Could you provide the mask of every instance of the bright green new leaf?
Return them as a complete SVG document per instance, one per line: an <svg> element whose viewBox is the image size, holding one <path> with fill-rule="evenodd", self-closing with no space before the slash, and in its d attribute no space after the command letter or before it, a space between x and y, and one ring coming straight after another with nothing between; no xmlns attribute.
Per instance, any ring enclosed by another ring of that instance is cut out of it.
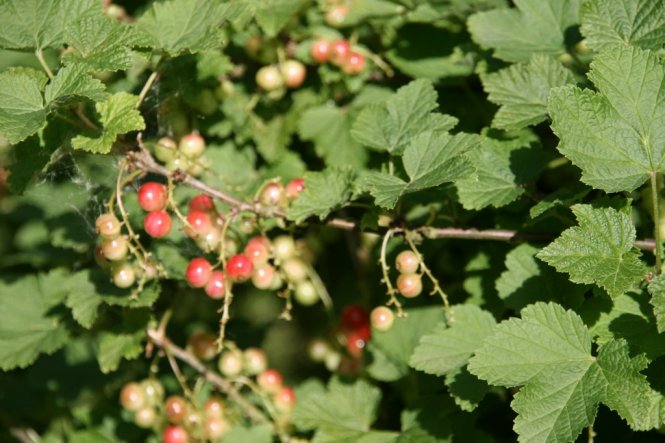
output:
<svg viewBox="0 0 665 443"><path fill-rule="evenodd" d="M109 97L106 101L96 103L96 109L99 115L99 119L103 126L102 133L95 137L90 137L82 135L76 136L72 141L72 146L76 149L80 149L95 153L109 153L118 135L133 131L141 130L145 128L145 123L139 111L134 108L138 101L138 97L124 92L120 92Z"/></svg>
<svg viewBox="0 0 665 443"><path fill-rule="evenodd" d="M519 129L542 122L547 118L547 102L550 91L553 87L563 86L574 81L573 74L554 58L543 55L534 55L528 64L515 64L498 72L481 76L484 88L488 95L489 100L501 106L491 123L493 127L506 130Z"/></svg>
<svg viewBox="0 0 665 443"><path fill-rule="evenodd" d="M493 333L496 323L492 314L473 305L459 305L453 307L455 321L447 326L442 322L431 332L422 336L409 361L410 366L430 374L441 376L464 367L477 348L482 345L485 338Z"/></svg>
<svg viewBox="0 0 665 443"><path fill-rule="evenodd" d="M653 310L656 320L658 332L665 332L665 274L660 274L648 284L648 290L652 297L650 302L653 307Z"/></svg>
<svg viewBox="0 0 665 443"><path fill-rule="evenodd" d="M145 32L150 39L152 46L173 54L177 54L184 51L195 52L219 47L222 43L221 38L220 27L225 18L225 7L220 1L179 0L165 0L152 3L151 8L139 18L137 25L141 31Z"/></svg>
<svg viewBox="0 0 665 443"><path fill-rule="evenodd" d="M22 368L32 364L41 353L51 354L61 348L66 343L69 336L67 330L56 315L48 313L53 307L61 303L67 294L63 287L67 281L68 273L62 270L56 270L46 274L38 274L28 275L12 283L7 283L0 281L0 369L5 371L19 367Z"/></svg>
<svg viewBox="0 0 665 443"><path fill-rule="evenodd" d="M134 29L117 21L102 17L85 17L80 19L67 29L65 36L68 45L76 51L63 55L64 63L74 63L83 65L90 70L99 71L114 71L131 68L133 62L132 58L131 47L142 41Z"/></svg>
<svg viewBox="0 0 665 443"><path fill-rule="evenodd" d="M11 49L42 49L46 47L60 47L64 42L64 32L77 20L84 17L101 16L102 10L101 3L96 0L1 0L0 5L0 21L3 27L0 36L0 47Z"/></svg>
<svg viewBox="0 0 665 443"><path fill-rule="evenodd" d="M51 106L57 105L63 102L67 102L76 97L84 97L94 101L103 101L109 96L105 91L105 87L103 83L97 79L89 75L86 68L81 65L71 65L61 68L55 77L45 88L45 100Z"/></svg>
<svg viewBox="0 0 665 443"><path fill-rule="evenodd" d="M476 173L455 182L460 200L465 209L482 209L489 206L498 207L505 206L525 193L524 185L530 180L541 172L546 162L545 154L537 143L537 138L531 132L523 131L516 134L517 138L505 140L499 140L485 136L480 139L480 147L469 152L468 157L476 169Z"/></svg>
<svg viewBox="0 0 665 443"><path fill-rule="evenodd" d="M360 113L351 130L352 136L359 142L371 148L381 151L386 151L395 155L401 155L414 136L428 130L448 131L456 125L457 121L454 117L439 114L435 115L430 114L437 106L437 94L431 82L423 79L413 81L400 89L383 103L370 105Z"/></svg>
<svg viewBox="0 0 665 443"><path fill-rule="evenodd" d="M640 259L640 252L634 248L635 236L635 228L628 214L609 208L594 208L589 205L578 204L571 208L580 226L567 229L553 242L538 253L537 257L554 267L560 272L568 273L571 281L576 283L595 284L603 288L613 297L621 295L634 287L646 275L647 267Z"/></svg>
<svg viewBox="0 0 665 443"><path fill-rule="evenodd" d="M468 27L473 39L484 48L494 49L494 55L498 58L511 62L528 62L533 54L541 54L556 56L566 51L565 39L567 30L579 23L579 16L580 0L513 0L518 9L510 8L499 8L494 10L473 14L468 20Z"/></svg>
<svg viewBox="0 0 665 443"><path fill-rule="evenodd" d="M452 182L469 176L474 170L473 165L465 154L478 145L480 138L473 134L461 133L454 135L441 132L425 131L412 138L410 143L404 152L403 159L404 168L410 180L405 181L398 177L383 173L375 172L365 175L363 185L375 199L377 205L390 209L394 207L401 196L410 193L438 186L444 183Z"/></svg>
<svg viewBox="0 0 665 443"><path fill-rule="evenodd" d="M515 421L515 429L522 442L548 442L573 441L585 427L593 423L600 401L617 411L633 429L648 429L658 425L653 418L662 412L662 396L649 387L645 377L639 373L646 366L643 355L631 359L626 341L612 341L600 347L597 358L591 356L591 337L580 317L572 311L567 311L557 304L540 302L523 309L520 319L515 318L502 322L470 361L469 368L470 372L494 385L510 387L523 386L511 404L518 415Z"/></svg>
<svg viewBox="0 0 665 443"><path fill-rule="evenodd" d="M308 172L304 174L305 188L291 206L288 211L288 218L297 222L300 222L311 216L316 216L323 220L332 211L348 201L351 196L352 186L355 176L352 170L339 168L329 168L321 172Z"/></svg>
<svg viewBox="0 0 665 443"><path fill-rule="evenodd" d="M326 393L314 392L299 400L291 414L291 419L296 426L301 429L314 429L336 439L336 441L355 440L370 431L370 427L376 418L376 413L381 395L380 390L362 379L356 381L352 384L346 383L337 378L332 378L328 385Z"/></svg>
<svg viewBox="0 0 665 443"><path fill-rule="evenodd" d="M665 43L665 2L650 0L591 0L583 4L581 16L582 25L581 31L586 37L588 45L596 51L601 51L609 48L614 45L628 46L632 45L647 49L658 50L662 48Z"/></svg>
<svg viewBox="0 0 665 443"><path fill-rule="evenodd" d="M615 47L595 57L588 75L596 87L597 92L572 86L553 89L550 96L549 111L553 121L552 127L560 140L559 151L582 170L582 181L596 188L610 192L631 191L642 185L652 173L665 172L665 111L665 65L652 52L633 47Z"/></svg>
<svg viewBox="0 0 665 443"><path fill-rule="evenodd" d="M120 334L106 333L102 334L99 344L98 362L103 373L108 373L116 370L123 359L133 359L138 357L143 351L142 341L146 333L142 330L133 334Z"/></svg>
<svg viewBox="0 0 665 443"><path fill-rule="evenodd" d="M409 374L409 359L418 343L419 339L439 322L443 320L444 316L443 310L438 306L406 310L409 315L405 318L396 318L393 326L386 332L374 330L367 349L370 353L370 362L367 367L367 371L373 378L383 381L395 381Z"/></svg>
<svg viewBox="0 0 665 443"><path fill-rule="evenodd" d="M11 68L0 73L0 131L11 144L19 143L45 126L46 122L46 113L42 91L48 78L41 72L28 68Z"/></svg>

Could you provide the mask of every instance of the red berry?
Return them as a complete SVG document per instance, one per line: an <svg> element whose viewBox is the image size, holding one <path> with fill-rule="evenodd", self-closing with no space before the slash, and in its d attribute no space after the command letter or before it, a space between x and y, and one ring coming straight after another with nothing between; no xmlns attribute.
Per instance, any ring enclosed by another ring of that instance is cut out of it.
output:
<svg viewBox="0 0 665 443"><path fill-rule="evenodd" d="M130 411L136 411L140 409L145 405L146 401L145 392L138 383L133 382L125 385L122 390L120 394L120 402L122 407Z"/></svg>
<svg viewBox="0 0 665 443"><path fill-rule="evenodd" d="M300 62L296 60L288 60L280 65L280 70L284 80L285 85L289 88L297 88L302 85L305 79L306 75L306 69L304 65Z"/></svg>
<svg viewBox="0 0 665 443"><path fill-rule="evenodd" d="M273 66L264 66L258 70L256 74L256 82L258 86L262 89L266 91L273 91L278 89L284 86L284 80L282 75L280 71L277 67Z"/></svg>
<svg viewBox="0 0 665 443"><path fill-rule="evenodd" d="M367 311L364 307L357 305L349 305L344 308L341 314L341 324L343 328L353 329L354 330L369 324L369 316Z"/></svg>
<svg viewBox="0 0 665 443"><path fill-rule="evenodd" d="M163 443L186 443L190 440L187 432L182 426L176 425L171 425L164 430L162 435Z"/></svg>
<svg viewBox="0 0 665 443"><path fill-rule="evenodd" d="M226 286L224 273L221 271L213 271L210 276L208 281L205 286L205 291L208 296L213 299L219 299L223 298L226 294Z"/></svg>
<svg viewBox="0 0 665 443"><path fill-rule="evenodd" d="M371 323L374 328L380 331L385 331L389 330L392 326L394 321L394 315L392 310L385 306L378 306L371 311L370 317Z"/></svg>
<svg viewBox="0 0 665 443"><path fill-rule="evenodd" d="M212 272L212 266L206 259L198 257L191 260L186 270L185 275L186 279L190 285L195 288L201 288L205 286L210 279Z"/></svg>
<svg viewBox="0 0 665 443"><path fill-rule="evenodd" d="M185 232L188 236L193 237L204 237L212 230L213 224L209 214L205 212L199 210L195 210L190 212L187 216L187 220L191 227L186 228Z"/></svg>
<svg viewBox="0 0 665 443"><path fill-rule="evenodd" d="M297 178L292 180L286 185L285 190L285 194L288 200L295 200L298 196L305 188L305 183L303 178Z"/></svg>
<svg viewBox="0 0 665 443"><path fill-rule="evenodd" d="M265 236L257 236L250 239L247 243L244 250L244 255L248 257L253 264L257 266L267 263L270 256L270 242Z"/></svg>
<svg viewBox="0 0 665 443"><path fill-rule="evenodd" d="M369 323L367 323L360 326L354 330L353 331L356 335L366 341L366 342L370 340L371 336L371 328Z"/></svg>
<svg viewBox="0 0 665 443"><path fill-rule="evenodd" d="M257 376L257 381L258 385L267 393L277 393L281 389L282 385L282 378L281 374L277 371L273 369L267 369Z"/></svg>
<svg viewBox="0 0 665 443"><path fill-rule="evenodd" d="M397 288L400 293L404 296L408 298L412 298L418 296L422 291L422 283L421 276L418 274L411 273L413 274L401 274L397 279Z"/></svg>
<svg viewBox="0 0 665 443"><path fill-rule="evenodd" d="M138 192L138 198L139 204L146 212L162 210L166 207L168 201L168 194L167 189L163 184L155 182L147 182L141 186Z"/></svg>
<svg viewBox="0 0 665 443"><path fill-rule="evenodd" d="M398 271L403 274L410 274L414 273L418 270L419 266L419 260L417 255L413 251L409 250L405 250L398 254L395 260L395 265Z"/></svg>
<svg viewBox="0 0 665 443"><path fill-rule="evenodd" d="M189 211L201 211L205 212L214 210L214 203L211 197L201 194L194 197L190 200L189 207Z"/></svg>
<svg viewBox="0 0 665 443"><path fill-rule="evenodd" d="M148 213L144 219L144 229L148 235L154 238L162 238L169 234L172 226L172 222L171 218L167 212L162 210L156 210Z"/></svg>
<svg viewBox="0 0 665 443"><path fill-rule="evenodd" d="M226 265L226 271L230 279L235 282L243 282L251 278L252 274L254 268L250 260L246 255L238 254L229 258Z"/></svg>
<svg viewBox="0 0 665 443"><path fill-rule="evenodd" d="M175 395L167 398L164 407L165 414L170 422L174 423L178 423L182 421L185 417L187 413L187 404L185 400L179 396Z"/></svg>
<svg viewBox="0 0 665 443"><path fill-rule="evenodd" d="M126 237L122 236L116 238L103 241L101 245L103 255L109 260L114 261L118 261L123 260L126 258L128 251L128 243Z"/></svg>
<svg viewBox="0 0 665 443"><path fill-rule="evenodd" d="M259 200L262 204L272 206L278 206L283 204L285 196L284 192L284 188L281 183L275 182L270 182L265 184L261 191L259 195Z"/></svg>
<svg viewBox="0 0 665 443"><path fill-rule="evenodd" d="M359 333L354 331L348 334L347 339L346 348L350 355L356 358L360 358L367 343L367 340Z"/></svg>
<svg viewBox="0 0 665 443"><path fill-rule="evenodd" d="M361 73L364 69L366 64L366 60L363 54L359 53L360 52L351 51L342 65L342 70L347 74L353 75Z"/></svg>
<svg viewBox="0 0 665 443"><path fill-rule="evenodd" d="M99 216L96 220L96 231L102 238L107 239L111 239L115 238L119 235L121 230L121 226L119 220L112 213L106 213Z"/></svg>
<svg viewBox="0 0 665 443"><path fill-rule="evenodd" d="M283 387L275 394L274 403L275 401L275 406L279 411L286 412L292 410L296 403L296 397L295 393L292 388L288 387Z"/></svg>
<svg viewBox="0 0 665 443"><path fill-rule="evenodd" d="M330 57L331 53L331 45L329 41L323 39L314 41L311 47L311 55L314 60L319 63L324 63L328 61Z"/></svg>
<svg viewBox="0 0 665 443"><path fill-rule="evenodd" d="M178 147L181 153L188 158L193 159L200 157L204 153L206 146L205 140L198 132L193 132L182 137L179 143Z"/></svg>
<svg viewBox="0 0 665 443"><path fill-rule="evenodd" d="M341 65L345 62L351 50L350 45L348 41L343 39L339 39L332 43L332 49L331 60L334 64Z"/></svg>

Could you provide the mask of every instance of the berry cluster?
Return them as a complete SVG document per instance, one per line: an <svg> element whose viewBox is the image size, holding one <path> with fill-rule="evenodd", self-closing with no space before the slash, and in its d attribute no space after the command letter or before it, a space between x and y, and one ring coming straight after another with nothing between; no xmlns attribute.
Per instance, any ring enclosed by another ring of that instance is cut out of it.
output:
<svg viewBox="0 0 665 443"><path fill-rule="evenodd" d="M300 61L289 59L277 65L269 65L261 67L256 74L256 83L262 89L269 92L281 90L285 87L291 89L299 88L303 83L306 77L306 68Z"/></svg>
<svg viewBox="0 0 665 443"><path fill-rule="evenodd" d="M395 265L400 274L397 279L396 283L399 293L408 298L413 298L417 296L421 293L423 288L421 274L418 273L420 266L420 260L414 251L406 250L398 254L395 261Z"/></svg>
<svg viewBox="0 0 665 443"><path fill-rule="evenodd" d="M125 385L122 389L120 395L120 402L123 408L133 413L134 421L137 426L144 428L150 428L158 424L159 419L159 415L158 411L161 409L164 395L164 389L161 383L155 379L146 379L140 382L132 382Z"/></svg>
<svg viewBox="0 0 665 443"><path fill-rule="evenodd" d="M141 208L149 213L144 217L144 229L147 234L154 238L162 238L170 233L172 226L172 220L166 209L169 200L167 188L163 184L156 182L146 182L139 188L138 195L138 201Z"/></svg>
<svg viewBox="0 0 665 443"><path fill-rule="evenodd" d="M165 163L167 169L174 171L178 169L184 171L194 176L200 176L209 164L205 156L206 143L203 137L197 132L192 132L183 136L177 144L172 138L164 137L158 140L154 147L154 153L156 158Z"/></svg>
<svg viewBox="0 0 665 443"><path fill-rule="evenodd" d="M227 415L227 408L222 399L212 395L199 407L178 395L172 395L167 398L163 406L163 421L168 423L162 433L162 439L164 443L184 443L192 441L220 441L231 429Z"/></svg>
<svg viewBox="0 0 665 443"><path fill-rule="evenodd" d="M334 65L339 67L345 74L354 75L361 73L365 69L366 63L365 56L360 52L353 50L348 40L342 39L331 41L323 39L316 39L311 46L311 55L314 60L319 63L323 63L330 62Z"/></svg>

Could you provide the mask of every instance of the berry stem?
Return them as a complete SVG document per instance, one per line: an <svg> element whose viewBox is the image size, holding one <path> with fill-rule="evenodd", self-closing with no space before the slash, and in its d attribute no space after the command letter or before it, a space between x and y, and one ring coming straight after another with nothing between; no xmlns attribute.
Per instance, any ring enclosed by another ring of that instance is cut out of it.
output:
<svg viewBox="0 0 665 443"><path fill-rule="evenodd" d="M183 225L184 228L188 228L193 230L194 228L189 222L185 216L180 212L173 196L175 187L172 176L170 174L167 179L168 179L167 193L168 197L168 205Z"/></svg>
<svg viewBox="0 0 665 443"><path fill-rule="evenodd" d="M412 251L416 254L421 268L433 284L433 288L429 295L439 294L443 302L449 324L455 321L454 313L449 303L447 295L442 289L437 278L433 274L430 269L426 264L421 254L417 248L412 238L412 233L406 230L404 237Z"/></svg>
<svg viewBox="0 0 665 443"><path fill-rule="evenodd" d="M53 73L46 62L42 51L40 48L35 51L35 55L44 71L51 80L55 77Z"/></svg>
<svg viewBox="0 0 665 443"><path fill-rule="evenodd" d="M655 269L656 276L662 272L662 240L660 234L660 215L658 185L658 174L653 171L650 175L651 188L653 212L655 248L656 270Z"/></svg>
<svg viewBox="0 0 665 443"><path fill-rule="evenodd" d="M391 298L387 304L389 306L394 305L397 311L397 317L405 317L406 314L403 310L402 306L397 297L397 293L390 280L389 273L390 268L387 263L386 256L387 245L391 237L397 232L401 231L401 229L396 228L392 228L387 230L383 238L380 255L380 263L383 275L382 282L386 285L387 291L387 295Z"/></svg>

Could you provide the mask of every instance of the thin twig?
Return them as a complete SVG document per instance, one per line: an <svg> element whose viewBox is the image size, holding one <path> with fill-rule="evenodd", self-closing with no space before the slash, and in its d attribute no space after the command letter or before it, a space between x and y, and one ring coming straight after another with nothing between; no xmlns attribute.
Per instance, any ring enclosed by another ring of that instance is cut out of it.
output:
<svg viewBox="0 0 665 443"><path fill-rule="evenodd" d="M403 310L402 306L397 296L397 292L392 284L390 280L389 273L390 268L387 263L386 258L387 245L390 239L396 231L396 229L388 229L383 238L380 253L380 263L383 276L382 281L386 286L388 295L390 299L387 305L394 305L397 311L397 317L403 317L407 315Z"/></svg>

